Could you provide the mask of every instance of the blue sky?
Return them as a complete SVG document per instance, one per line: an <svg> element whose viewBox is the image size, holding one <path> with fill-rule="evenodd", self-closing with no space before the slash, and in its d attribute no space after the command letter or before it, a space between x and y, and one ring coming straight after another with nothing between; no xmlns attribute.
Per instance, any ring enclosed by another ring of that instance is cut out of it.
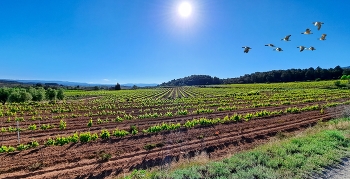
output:
<svg viewBox="0 0 350 179"><path fill-rule="evenodd" d="M235 77L252 72L294 68L306 68L313 67L332 68L337 65L350 66L350 22L350 1L344 0L331 1L327 0L295 0L291 1L263 0L246 1L242 0L108 0L101 1L83 0L38 1L14 0L1 0L0 5L0 79L56 80L113 84L118 83L160 83L194 74L204 74L222 78ZM178 14L178 5L184 1L189 2L192 6L192 14L185 19ZM315 46L316 50L300 52L296 46ZM274 51L265 45L271 42L285 51L281 52ZM315 21L325 22L319 30L311 23ZM292 35L289 43L279 40L288 34ZM306 28L310 28L314 34L308 35L301 34ZM243 46L249 46L253 49L247 54L243 53ZM326 41L317 40L323 33L327 33Z"/></svg>

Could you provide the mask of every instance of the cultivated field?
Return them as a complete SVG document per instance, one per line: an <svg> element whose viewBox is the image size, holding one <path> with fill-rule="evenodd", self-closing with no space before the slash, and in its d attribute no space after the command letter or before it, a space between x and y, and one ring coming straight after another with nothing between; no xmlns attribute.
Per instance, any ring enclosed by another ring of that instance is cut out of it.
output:
<svg viewBox="0 0 350 179"><path fill-rule="evenodd" d="M205 152L213 159L220 158L234 152L251 148L265 141L279 132L294 131L314 124L321 120L327 120L342 115L342 110L336 110L340 106L350 104L350 89L336 89L333 81L313 82L268 84L230 85L214 86L203 88L189 87L162 88L114 91L66 91L67 101L54 103L50 102L15 104L8 104L0 106L1 147L0 152L0 178L22 178L26 177L41 178L77 178L102 177L121 174L136 169L167 165L172 161L192 157L201 152ZM20 141L18 141L18 131L20 131Z"/></svg>

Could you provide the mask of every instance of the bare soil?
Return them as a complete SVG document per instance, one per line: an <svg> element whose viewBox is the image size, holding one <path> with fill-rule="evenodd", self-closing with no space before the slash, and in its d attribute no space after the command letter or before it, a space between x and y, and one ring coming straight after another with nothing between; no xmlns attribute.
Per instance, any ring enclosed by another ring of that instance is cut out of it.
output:
<svg viewBox="0 0 350 179"><path fill-rule="evenodd" d="M78 143L74 144L68 144L63 146L39 147L34 149L0 155L0 178L102 178L119 175L124 172L127 173L134 169L144 169L156 166L165 165L173 161L178 161L184 158L190 158L201 152L207 153L212 160L217 159L242 150L250 149L269 140L279 132L290 132L297 131L315 124L320 120L324 121L333 118L337 113L326 109L324 115L318 111L314 111L263 118L259 118L248 121L217 125L213 126L197 127L190 129L182 128L176 131L166 132L162 132L155 134L146 134L140 133L134 136L130 136L122 138L117 138L113 137L108 140L101 140L85 144ZM111 130L115 128L127 128L132 124L137 124L139 128L145 128L155 123L168 122L179 122L196 117L205 116L210 118L226 116L228 114L250 112L253 110L258 111L265 109L278 109L282 107L270 107L268 108L248 109L232 112L225 112L212 114L194 115L180 117L151 119L144 119L133 121L125 121L121 123L107 123L91 128L92 132L105 128ZM64 135L67 133L71 134L75 131L86 131L86 118L74 119L74 123L66 123L70 127L63 131L56 129L32 133L28 132L21 133L23 140L30 140L30 138L34 138L41 143L50 136ZM7 145L16 144L16 134L9 134L4 137L3 143ZM152 146L153 143L154 148L146 151L145 146ZM107 159L106 154L110 154L111 158Z"/></svg>

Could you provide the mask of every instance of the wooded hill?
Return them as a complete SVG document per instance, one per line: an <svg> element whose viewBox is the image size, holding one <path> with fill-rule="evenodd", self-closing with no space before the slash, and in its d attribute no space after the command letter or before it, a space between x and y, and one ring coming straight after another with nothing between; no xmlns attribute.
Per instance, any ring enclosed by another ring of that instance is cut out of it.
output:
<svg viewBox="0 0 350 179"><path fill-rule="evenodd" d="M212 77L208 75L193 75L186 77L172 80L168 82L163 83L159 86L182 86L203 85L226 84L233 84L256 83L284 82L303 81L325 80L340 79L342 75L350 75L350 68L344 68L337 66L334 68L324 69L319 67L315 68L311 67L307 69L295 69L279 70L275 70L264 72L257 72L249 74L246 74L242 76L234 78L221 79L217 77Z"/></svg>

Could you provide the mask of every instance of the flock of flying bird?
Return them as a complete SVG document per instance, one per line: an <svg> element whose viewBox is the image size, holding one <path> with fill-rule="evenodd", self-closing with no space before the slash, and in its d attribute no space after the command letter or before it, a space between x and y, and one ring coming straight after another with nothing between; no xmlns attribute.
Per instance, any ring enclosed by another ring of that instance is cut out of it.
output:
<svg viewBox="0 0 350 179"><path fill-rule="evenodd" d="M299 46L296 48L299 48L301 53L304 49L311 50L311 51L316 50L313 46L311 46L308 48L304 46ZM282 48L276 46L272 44L267 44L264 46L267 46L271 47L276 48L272 50L279 51L277 52L283 51ZM319 31L321 28L322 24L325 24L322 22L314 22L311 24L313 24L318 27L317 28ZM313 34L309 28L308 27L305 31L305 32L300 33L303 34L308 35ZM244 53L248 53L251 48L248 46L246 46L241 48L244 48ZM290 35L288 35L281 39L283 41L292 41L288 39L292 36ZM322 36L317 40L326 40L326 38L327 34L322 34Z"/></svg>

